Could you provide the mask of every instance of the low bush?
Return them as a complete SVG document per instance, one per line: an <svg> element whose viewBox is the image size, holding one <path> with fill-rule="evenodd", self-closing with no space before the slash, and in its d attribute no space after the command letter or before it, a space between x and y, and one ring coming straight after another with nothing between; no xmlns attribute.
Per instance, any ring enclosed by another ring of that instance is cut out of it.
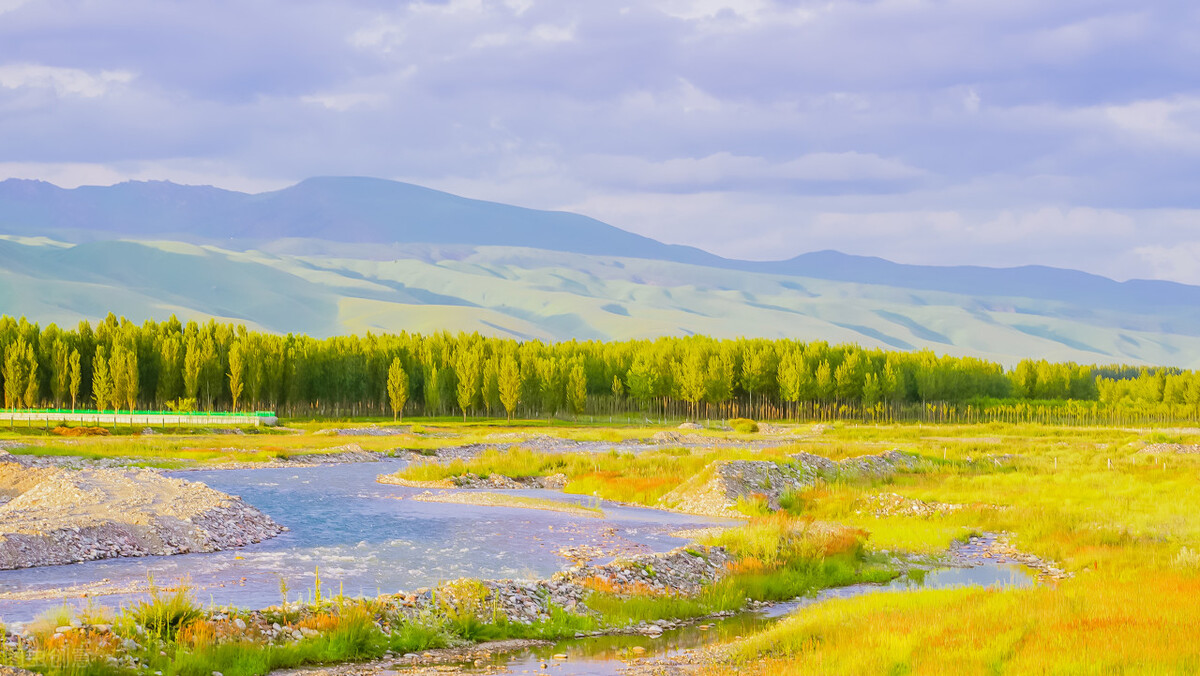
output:
<svg viewBox="0 0 1200 676"><path fill-rule="evenodd" d="M735 432L742 433L756 433L760 430L758 424L753 420L742 418L729 420L729 425Z"/></svg>

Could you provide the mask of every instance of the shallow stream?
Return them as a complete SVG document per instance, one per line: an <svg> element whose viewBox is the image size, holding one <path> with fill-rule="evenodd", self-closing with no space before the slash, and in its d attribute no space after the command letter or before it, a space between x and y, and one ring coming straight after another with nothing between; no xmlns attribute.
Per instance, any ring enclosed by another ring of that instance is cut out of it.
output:
<svg viewBox="0 0 1200 676"><path fill-rule="evenodd" d="M172 474L243 498L291 530L277 538L237 550L211 553L109 560L0 572L0 618L9 623L29 621L42 611L67 603L79 607L88 603L80 594L88 589L97 603L114 608L143 596L148 576L164 587L187 579L200 601L258 609L281 602L280 579L287 581L289 599L311 598L318 566L323 594L374 595L431 586L440 581L464 577L493 578L542 578L570 565L557 551L562 547L590 544L608 552L666 551L687 541L669 534L677 530L723 524L729 521L616 505L553 491L519 491L515 493L601 506L605 518L590 518L543 510L421 502L409 499L422 490L376 483L376 476L400 469L405 463L393 461L303 468L191 471ZM65 595L58 590L77 588ZM27 598L12 599L16 592Z"/></svg>
<svg viewBox="0 0 1200 676"><path fill-rule="evenodd" d="M553 665L551 673L557 675L594 675L619 674L638 663L680 655L686 651L726 642L762 631L787 616L815 603L836 598L848 598L874 593L901 593L918 589L939 589L964 586L1001 587L1029 587L1036 583L1026 569L1015 565L987 563L973 568L950 568L931 571L919 582L902 577L886 585L862 584L824 590L814 596L777 604L764 609L666 631L659 637L640 635L604 636L570 640L519 652L494 656L488 664L479 667L466 663L456 665L461 673L499 674L542 673L541 664ZM395 670L403 674L408 667L401 661L395 664ZM554 655L566 655L567 660L555 659ZM381 671L386 676L390 668Z"/></svg>
<svg viewBox="0 0 1200 676"><path fill-rule="evenodd" d="M27 622L43 611L65 603L82 608L90 602L80 592L89 590L95 603L114 608L143 597L148 575L165 587L186 579L201 601L258 609L281 602L280 580L287 582L289 600L311 597L318 566L324 594L371 595L414 589L461 577L496 578L544 578L570 565L557 550L587 544L608 552L666 551L687 541L670 534L678 530L734 523L729 521L619 505L552 491L524 490L513 493L602 507L605 518L590 518L543 510L422 502L410 499L422 490L376 483L376 476L400 469L402 461L302 468L190 471L173 474L241 497L291 529L280 537L238 550L201 554L119 559L0 572L0 618L10 624ZM759 631L787 615L822 600L874 593L969 585L1030 586L1035 582L1022 567L990 563L983 566L930 571L919 584L902 578L887 585L857 585L824 591L815 596L719 620L668 631L658 637L628 635L569 640L554 645L496 657L483 668L461 665L465 673L536 673L547 662L556 674L618 674L632 661L665 657Z"/></svg>

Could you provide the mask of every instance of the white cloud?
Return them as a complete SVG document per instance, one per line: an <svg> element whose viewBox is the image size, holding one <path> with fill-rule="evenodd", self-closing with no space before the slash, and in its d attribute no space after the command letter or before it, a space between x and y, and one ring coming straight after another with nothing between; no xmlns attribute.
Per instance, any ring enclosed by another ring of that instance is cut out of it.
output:
<svg viewBox="0 0 1200 676"><path fill-rule="evenodd" d="M196 185L210 185L230 190L252 193L276 190L289 186L295 181L244 176L238 173L235 169L195 160L166 162L141 162L122 165L78 162L54 163L0 162L0 181L10 177L46 181L64 188L75 188L81 186L106 186L128 181L166 180L181 184Z"/></svg>
<svg viewBox="0 0 1200 676"><path fill-rule="evenodd" d="M17 9L29 3L31 0L0 0L0 15Z"/></svg>
<svg viewBox="0 0 1200 676"><path fill-rule="evenodd" d="M557 26L549 24L539 24L533 28L530 34L532 38L539 41L552 43L557 42L569 42L575 40L575 30L574 26Z"/></svg>
<svg viewBox="0 0 1200 676"><path fill-rule="evenodd" d="M70 4L1 0L0 32L0 91L0 170L72 184L155 177L249 189L330 173L398 177L471 196L546 208L572 208L656 237L744 257L777 258L826 247L920 263L1056 264L1127 276L1188 275L1171 245L1196 240L1193 216L1164 217L1165 207L1187 215L1200 207L1200 92L1194 82L1196 3L1184 0L1143 3L1018 0L653 0L636 4L507 0L406 0L400 3L263 0L250 11L234 2L205 7L148 0L99 0Z"/></svg>
<svg viewBox="0 0 1200 676"><path fill-rule="evenodd" d="M327 109L339 112L344 112L356 108L373 107L377 108L385 104L388 100L388 96L382 92L375 91L371 92L325 93L302 96L301 100L306 103L318 105ZM415 72L416 67L414 65L411 72Z"/></svg>
<svg viewBox="0 0 1200 676"><path fill-rule="evenodd" d="M760 157L741 156L723 152L699 158L677 158L656 162L633 156L590 156L579 159L583 175L597 182L641 187L670 186L694 188L735 184L752 191L757 183L766 189L772 181L806 181L813 182L911 179L924 175L922 171L908 166L898 160L856 152L834 153L814 153L783 161L773 161Z"/></svg>
<svg viewBox="0 0 1200 676"><path fill-rule="evenodd" d="M80 69L56 67L34 64L22 63L0 65L0 87L10 89L37 88L54 90L58 96L76 96L91 98L102 96L115 86L130 83L135 77L132 72L124 70L103 70L93 74Z"/></svg>
<svg viewBox="0 0 1200 676"><path fill-rule="evenodd" d="M534 0L505 0L504 4L517 16L521 16L534 6Z"/></svg>
<svg viewBox="0 0 1200 676"><path fill-rule="evenodd" d="M1102 109L1104 115L1118 130L1132 137L1168 147L1184 146L1193 150L1200 149L1200 97L1178 97L1170 99L1144 100L1121 105L1107 106Z"/></svg>
<svg viewBox="0 0 1200 676"><path fill-rule="evenodd" d="M1161 245L1136 247L1132 252L1149 273L1144 276L1156 279L1164 279L1200 285L1200 241L1184 241L1167 246Z"/></svg>
<svg viewBox="0 0 1200 676"><path fill-rule="evenodd" d="M971 88L963 98L963 109L970 113L975 113L979 111L981 103L981 97L974 88Z"/></svg>

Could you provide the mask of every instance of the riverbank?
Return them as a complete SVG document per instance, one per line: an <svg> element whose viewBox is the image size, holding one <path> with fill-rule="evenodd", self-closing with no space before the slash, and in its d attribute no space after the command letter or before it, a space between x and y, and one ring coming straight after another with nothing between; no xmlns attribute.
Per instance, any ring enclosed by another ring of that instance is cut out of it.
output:
<svg viewBox="0 0 1200 676"><path fill-rule="evenodd" d="M749 574L738 566L739 559L725 547L694 545L660 553L633 556L598 565L578 565L544 580L458 580L427 588L369 599L323 598L318 593L305 604L293 602L261 610L222 609L202 610L183 589L172 592L154 590L152 601L115 616L93 606L77 615L63 610L21 628L19 635L8 635L5 645L11 660L45 671L78 667L78 660L97 659L131 670L158 669L170 664L170 672L203 659L204 672L235 669L227 660L265 660L261 663L285 667L291 662L358 660L390 656L406 659L408 665L423 664L425 650L499 638L545 640L619 634L652 636L709 618L726 616L762 600L770 591L755 586L765 571ZM797 559L767 575L792 593L862 579L849 568ZM179 623L166 627L152 623L169 606ZM358 636L351 650L343 644L348 633ZM793 531L794 538L809 539L809 529ZM55 651L73 644L72 658ZM891 575L874 567L874 575Z"/></svg>
<svg viewBox="0 0 1200 676"><path fill-rule="evenodd" d="M285 529L263 513L239 499L195 482L167 478L149 469L89 469L73 470L51 467L27 467L15 457L5 454L0 460L0 570L54 565L118 557L137 557L223 550L260 542L282 533Z"/></svg>

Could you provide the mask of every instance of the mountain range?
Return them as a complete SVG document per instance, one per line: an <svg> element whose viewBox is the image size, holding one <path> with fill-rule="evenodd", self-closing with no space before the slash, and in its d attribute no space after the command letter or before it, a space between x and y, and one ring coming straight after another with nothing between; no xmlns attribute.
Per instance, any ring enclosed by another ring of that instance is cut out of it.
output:
<svg viewBox="0 0 1200 676"><path fill-rule="evenodd" d="M725 337L741 335L819 339L893 349L931 348L940 353L973 354L1010 363L1026 356L1097 364L1115 362L1200 366L1200 287L1161 281L1117 281L1077 271L1035 266L1010 268L915 266L824 250L774 262L736 261L690 247L665 244L578 214L536 210L470 199L405 183L369 178L313 178L282 190L256 194L162 182L129 182L106 187L61 188L45 182L11 179L0 183L0 313L68 324L114 312L137 320L150 317L223 318L270 331L331 335L348 332L466 330L528 339L606 339L699 333Z"/></svg>

